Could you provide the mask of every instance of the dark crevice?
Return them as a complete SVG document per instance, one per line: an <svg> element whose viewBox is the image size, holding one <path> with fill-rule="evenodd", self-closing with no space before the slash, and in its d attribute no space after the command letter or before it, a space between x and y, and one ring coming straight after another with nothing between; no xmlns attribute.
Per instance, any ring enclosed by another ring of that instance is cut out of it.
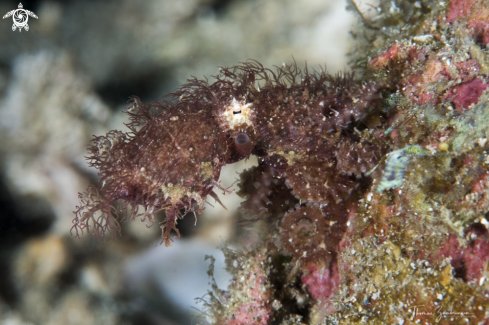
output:
<svg viewBox="0 0 489 325"><path fill-rule="evenodd" d="M277 325L282 324L284 320L293 315L298 315L302 317L302 323L309 324L309 311L310 305L306 304L303 306L299 306L297 302L297 298L292 295L293 292L301 292L304 290L300 285L301 281L297 278L295 282L288 278L291 269L288 267L291 257L277 254L272 258L272 267L270 273L270 281L273 287L274 300L279 301L281 305L281 307L274 311L273 319L271 324Z"/></svg>
<svg viewBox="0 0 489 325"><path fill-rule="evenodd" d="M3 177L0 176L0 247L5 247L17 245L31 237L40 235L46 232L50 227L54 220L54 216L49 203L42 199L34 196L26 196L19 198L14 198L8 189L4 181Z"/></svg>
<svg viewBox="0 0 489 325"><path fill-rule="evenodd" d="M14 197L9 190L2 175L0 175L0 297L7 303L11 305L15 304L18 299L18 294L12 276L11 264L16 252L15 247L19 245L30 237L42 235L49 229L54 219L54 215L51 210L49 203L35 197L27 197L25 196L20 199Z"/></svg>
<svg viewBox="0 0 489 325"><path fill-rule="evenodd" d="M209 5L209 6L215 13L219 15L225 13L230 5L231 4L234 2L236 2L236 0L213 0Z"/></svg>
<svg viewBox="0 0 489 325"><path fill-rule="evenodd" d="M465 281L467 281L466 278L467 274L467 270L463 261L459 262L461 263L451 263L454 264L459 264L461 265L454 266L452 273L455 278L459 278Z"/></svg>

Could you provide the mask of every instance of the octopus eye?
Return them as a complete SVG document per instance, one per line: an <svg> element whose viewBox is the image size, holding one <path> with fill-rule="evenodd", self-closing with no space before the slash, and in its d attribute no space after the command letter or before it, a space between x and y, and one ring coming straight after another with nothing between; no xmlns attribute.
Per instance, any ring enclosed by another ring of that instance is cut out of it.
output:
<svg viewBox="0 0 489 325"><path fill-rule="evenodd" d="M246 145L250 140L249 136L245 133L239 133L235 138L235 143L239 146Z"/></svg>
<svg viewBox="0 0 489 325"><path fill-rule="evenodd" d="M246 133L240 132L242 133L237 134L234 139L236 149L240 154L244 156L248 156L251 152L253 148L254 144Z"/></svg>

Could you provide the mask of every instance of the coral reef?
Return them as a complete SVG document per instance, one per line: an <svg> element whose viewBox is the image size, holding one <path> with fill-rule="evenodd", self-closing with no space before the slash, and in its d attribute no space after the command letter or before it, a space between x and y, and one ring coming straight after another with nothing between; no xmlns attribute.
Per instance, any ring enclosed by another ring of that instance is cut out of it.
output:
<svg viewBox="0 0 489 325"><path fill-rule="evenodd" d="M119 233L119 212L126 210L123 220L142 218L154 222L154 212L166 210L166 218L162 226L165 245L171 245L170 231L176 229L177 220L189 212L199 213L208 195L215 198L214 188L220 189L219 178L222 167L253 155L259 156L259 165L241 174L238 194L245 198L241 208L248 223L255 224L258 238L236 250L224 249L234 279L228 290L220 290L215 284L206 301L205 313L209 322L219 324L326 324L487 323L489 316L489 248L488 215L489 207L487 122L489 99L487 92L489 12L483 0L453 0L448 3L392 1L381 0L374 18L361 14L363 34L357 33L358 47L369 43L369 52L352 56L358 79L352 74L330 76L322 70L312 72L295 64L269 69L254 61L221 70L214 83L193 79L160 102L145 104L135 97L128 106L130 133L112 131L105 136L95 137L90 148L91 164L99 169L102 179L98 189L89 188L76 212L73 228L77 233L86 229L99 238Z"/></svg>
<svg viewBox="0 0 489 325"><path fill-rule="evenodd" d="M359 75L380 85L372 89L382 97L382 101L364 108L365 115L359 117L365 126L360 129L354 118L345 130L352 130L359 138L343 137L335 144L335 156L324 157L334 168L314 172L313 166L322 153L314 151L314 157L281 156L287 159L284 171L277 173L301 203L283 214L280 221L268 218L268 233L264 237L269 256L282 256L282 270L286 275L275 289L281 293L282 301L294 304L287 316L276 311L272 318L274 323L347 324L367 323L378 324L432 323L477 324L486 323L489 316L489 288L487 282L489 253L487 163L488 97L487 92L487 5L481 1L452 1L444 5L419 1L415 3L380 1L376 18L369 19L362 15L365 30L363 40L375 54L358 54L354 61ZM348 191L335 194L318 186L325 177L334 177L333 189L340 185ZM406 28L394 28L413 19L417 20ZM352 150L352 140L357 147L367 147L364 151ZM365 155L372 158L362 163ZM330 170L335 176L326 176ZM401 18L399 12L407 13Z"/></svg>

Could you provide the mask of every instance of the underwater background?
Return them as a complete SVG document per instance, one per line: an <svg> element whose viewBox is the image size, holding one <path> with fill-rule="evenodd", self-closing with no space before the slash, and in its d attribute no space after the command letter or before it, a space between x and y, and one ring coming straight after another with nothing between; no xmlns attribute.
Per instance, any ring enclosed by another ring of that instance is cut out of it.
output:
<svg viewBox="0 0 489 325"><path fill-rule="evenodd" d="M4 1L0 8L0 90L0 324L489 324L489 142L489 85L489 3L484 0L436 0L318 1L240 0L124 1Z"/></svg>

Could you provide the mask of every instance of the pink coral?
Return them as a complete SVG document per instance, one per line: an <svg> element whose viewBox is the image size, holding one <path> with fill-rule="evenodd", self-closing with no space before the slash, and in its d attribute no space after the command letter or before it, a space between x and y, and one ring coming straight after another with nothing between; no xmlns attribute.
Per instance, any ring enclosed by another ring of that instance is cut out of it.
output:
<svg viewBox="0 0 489 325"><path fill-rule="evenodd" d="M486 46L489 42L489 9L483 1L479 0L452 0L450 3L450 9L446 17L447 22L453 23L460 19L467 19L467 26L471 33L479 44Z"/></svg>
<svg viewBox="0 0 489 325"><path fill-rule="evenodd" d="M478 281L488 264L489 258L489 242L479 239L472 240L467 245L461 246L456 236L451 234L438 253L441 258L451 257L451 264L454 269L455 274L454 275L463 279L468 282L474 280Z"/></svg>
<svg viewBox="0 0 489 325"><path fill-rule="evenodd" d="M233 311L233 317L229 321L225 322L226 325L259 324L267 325L272 315L269 304L270 298L263 289L268 280L266 276L261 268L255 268L254 272L250 272L250 278L246 279L248 289L246 293L251 301L251 302L240 305L237 309Z"/></svg>
<svg viewBox="0 0 489 325"><path fill-rule="evenodd" d="M452 101L456 109L459 110L467 109L471 104L477 103L479 98L489 85L485 83L481 78L475 78L470 81L456 86L447 91L445 98L452 98Z"/></svg>
<svg viewBox="0 0 489 325"><path fill-rule="evenodd" d="M244 304L239 307L233 314L234 319L232 319L226 322L225 325L234 325L255 324L259 325L261 324L266 325L271 317L270 312L266 307L256 304L251 303L249 304Z"/></svg>
<svg viewBox="0 0 489 325"><path fill-rule="evenodd" d="M464 18L468 16L479 2L478 0L453 0L451 1L450 2L450 7L449 11L446 16L446 20L451 23L455 22L458 18Z"/></svg>
<svg viewBox="0 0 489 325"><path fill-rule="evenodd" d="M338 287L339 281L340 281L339 276L337 265L336 263L331 263L331 266L327 267L310 263L307 266L307 271L302 275L301 280L304 285L306 285L307 289L314 300L325 300L331 298L335 292Z"/></svg>
<svg viewBox="0 0 489 325"><path fill-rule="evenodd" d="M381 68L386 65L391 61L398 58L398 55L400 47L398 44L394 44L385 52L371 60L369 63L373 68Z"/></svg>
<svg viewBox="0 0 489 325"><path fill-rule="evenodd" d="M472 15L470 21L469 19L468 27L472 29L476 39L479 43L485 46L489 43L489 8L483 7Z"/></svg>

